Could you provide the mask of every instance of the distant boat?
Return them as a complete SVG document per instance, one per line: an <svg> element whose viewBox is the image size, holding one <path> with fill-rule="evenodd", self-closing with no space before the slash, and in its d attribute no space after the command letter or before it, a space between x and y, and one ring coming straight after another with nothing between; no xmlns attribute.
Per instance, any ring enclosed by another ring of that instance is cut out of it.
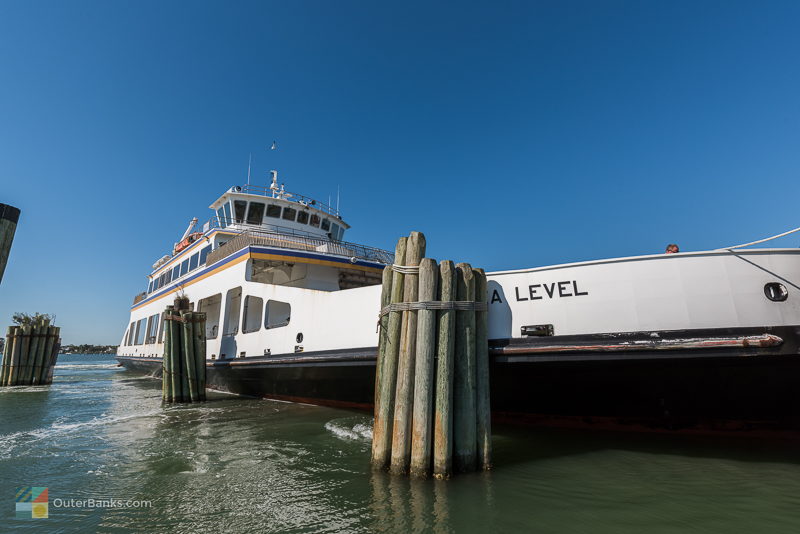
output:
<svg viewBox="0 0 800 534"><path fill-rule="evenodd" d="M729 249L596 260L571 264L488 273L489 329L493 410L496 416L548 424L594 423L611 427L672 429L800 429L800 402L794 391L800 375L800 249ZM270 187L248 185L231 187L212 203L213 216L194 233L194 221L172 252L158 261L148 276L147 290L135 298L129 325L117 350L117 359L127 368L160 376L163 348L163 311L179 291L185 292L195 310L206 313L208 387L239 394L362 409L372 407L382 269L393 261L393 253L343 240L349 227L337 209L305 196L285 191L274 170Z"/></svg>

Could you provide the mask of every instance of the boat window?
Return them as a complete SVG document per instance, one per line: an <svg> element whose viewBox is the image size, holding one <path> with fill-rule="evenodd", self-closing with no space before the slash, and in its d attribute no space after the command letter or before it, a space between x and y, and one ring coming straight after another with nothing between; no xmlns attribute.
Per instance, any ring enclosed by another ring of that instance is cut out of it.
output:
<svg viewBox="0 0 800 534"><path fill-rule="evenodd" d="M230 203L226 202L224 205L225 220L228 225L232 222L231 216L231 212Z"/></svg>
<svg viewBox="0 0 800 534"><path fill-rule="evenodd" d="M308 224L309 218L309 213L306 211L300 211L298 214L297 218L297 222L303 224Z"/></svg>
<svg viewBox="0 0 800 534"><path fill-rule="evenodd" d="M336 223L332 223L331 226L331 232L333 240L339 241L339 234L340 228Z"/></svg>
<svg viewBox="0 0 800 534"><path fill-rule="evenodd" d="M263 299L259 297L247 296L244 303L243 318L243 333L257 332L261 327L261 320L264 303Z"/></svg>
<svg viewBox="0 0 800 534"><path fill-rule="evenodd" d="M263 220L265 204L258 202L250 202L246 220L247 224L257 225L261 224Z"/></svg>
<svg viewBox="0 0 800 534"><path fill-rule="evenodd" d="M278 205L273 204L269 204L267 207L266 213L267 217L278 218L280 217L281 213L281 207Z"/></svg>
<svg viewBox="0 0 800 534"><path fill-rule="evenodd" d="M204 247L200 252L199 260L199 264L202 265L206 263L208 254L211 250L211 245Z"/></svg>
<svg viewBox="0 0 800 534"><path fill-rule="evenodd" d="M206 314L206 339L215 339L218 335L220 320L220 313L222 297L221 293L202 299L198 303L198 312L202 312Z"/></svg>
<svg viewBox="0 0 800 534"><path fill-rule="evenodd" d="M234 221L237 223L242 223L245 218L245 213L247 205L247 201L236 200L233 201L234 211Z"/></svg>
<svg viewBox="0 0 800 534"><path fill-rule="evenodd" d="M172 270L172 279L175 280L180 276L180 265L176 265Z"/></svg>
<svg viewBox="0 0 800 534"><path fill-rule="evenodd" d="M180 275L182 276L188 272L189 268L189 259L186 259L181 263L180 268Z"/></svg>
<svg viewBox="0 0 800 534"><path fill-rule="evenodd" d="M265 326L267 328L275 328L288 325L290 321L291 307L289 303L272 300L269 300L266 305Z"/></svg>
<svg viewBox="0 0 800 534"><path fill-rule="evenodd" d="M158 342L159 344L163 343L164 328L166 312L162 312L161 314L161 318L158 336Z"/></svg>
<svg viewBox="0 0 800 534"><path fill-rule="evenodd" d="M218 221L220 228L225 228L227 225L226 221L223 207L221 207L217 209L217 213Z"/></svg>
<svg viewBox="0 0 800 534"><path fill-rule="evenodd" d="M151 280L148 285L148 289L147 292L150 293L152 292L153 288L153 281Z"/></svg>
<svg viewBox="0 0 800 534"><path fill-rule="evenodd" d="M163 287L166 283L166 275L167 274L163 273L159 276L159 287Z"/></svg>
<svg viewBox="0 0 800 534"><path fill-rule="evenodd" d="M297 210L293 208L287 207L283 208L283 213L282 218L285 220L294 221L296 216Z"/></svg>
<svg viewBox="0 0 800 534"><path fill-rule="evenodd" d="M199 252L194 254L193 254L190 259L189 271L191 271L197 268L198 264L199 256Z"/></svg>
<svg viewBox="0 0 800 534"><path fill-rule="evenodd" d="M136 330L135 345L141 345L144 343L145 333L145 323L146 319L144 318L138 321L136 325Z"/></svg>
<svg viewBox="0 0 800 534"><path fill-rule="evenodd" d="M226 296L225 313L225 320L223 326L223 336L229 336L237 334L239 329L239 323L241 307L241 299L242 287L237 287L228 291Z"/></svg>
<svg viewBox="0 0 800 534"><path fill-rule="evenodd" d="M131 322L129 327L128 332L126 343L127 346L133 345L134 329L135 322Z"/></svg>
<svg viewBox="0 0 800 534"><path fill-rule="evenodd" d="M172 278L172 272L171 270L167 270L164 274L165 278L165 284L167 284L171 282Z"/></svg>
<svg viewBox="0 0 800 534"><path fill-rule="evenodd" d="M319 215L315 214L311 214L310 223L311 226L318 227L320 226L320 219Z"/></svg>
<svg viewBox="0 0 800 534"><path fill-rule="evenodd" d="M148 326L147 333L148 331L146 342L148 344L152 344L156 342L158 330L159 322L159 314L153 314L148 320Z"/></svg>
<svg viewBox="0 0 800 534"><path fill-rule="evenodd" d="M343 240L343 237L345 230L343 227L340 227L339 236L338 240L341 241Z"/></svg>
<svg viewBox="0 0 800 534"><path fill-rule="evenodd" d="M329 231L330 229L330 220L326 218L322 220L321 228L325 231Z"/></svg>

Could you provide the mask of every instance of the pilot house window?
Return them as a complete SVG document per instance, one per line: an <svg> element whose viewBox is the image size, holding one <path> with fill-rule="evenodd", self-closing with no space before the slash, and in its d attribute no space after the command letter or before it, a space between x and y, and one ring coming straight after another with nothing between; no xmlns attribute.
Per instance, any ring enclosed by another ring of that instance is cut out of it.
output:
<svg viewBox="0 0 800 534"><path fill-rule="evenodd" d="M303 224L308 224L309 218L309 213L305 211L300 211L298 214L297 218L297 222Z"/></svg>
<svg viewBox="0 0 800 534"><path fill-rule="evenodd" d="M311 214L310 225L315 227L319 227L320 223L320 217L316 214Z"/></svg>
<svg viewBox="0 0 800 534"><path fill-rule="evenodd" d="M266 212L267 217L278 218L280 217L281 213L281 207L277 205L273 204L269 204L267 207Z"/></svg>
<svg viewBox="0 0 800 534"><path fill-rule="evenodd" d="M237 200L233 202L234 208L234 219L236 223L242 223L245 218L245 213L247 205L246 201Z"/></svg>
<svg viewBox="0 0 800 534"><path fill-rule="evenodd" d="M296 216L297 210L293 208L285 207L283 210L283 214L282 218L285 220L294 221Z"/></svg>
<svg viewBox="0 0 800 534"><path fill-rule="evenodd" d="M256 225L260 225L263 219L265 204L256 202L251 202L249 206L247 217L247 224Z"/></svg>

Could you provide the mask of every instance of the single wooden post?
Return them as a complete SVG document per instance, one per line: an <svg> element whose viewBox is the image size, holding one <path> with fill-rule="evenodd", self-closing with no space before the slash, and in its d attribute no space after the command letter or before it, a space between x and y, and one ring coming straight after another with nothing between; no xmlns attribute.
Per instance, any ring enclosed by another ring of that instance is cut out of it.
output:
<svg viewBox="0 0 800 534"><path fill-rule="evenodd" d="M167 313L165 318L168 322L166 324L167 330L166 332L165 347L168 351L168 357L165 361L167 366L165 369L169 381L167 402L178 402L180 394L180 384L177 373L176 364L179 353L179 341L178 330L175 322L173 318L175 314L173 306L167 306Z"/></svg>
<svg viewBox="0 0 800 534"><path fill-rule="evenodd" d="M173 306L168 306L164 318L164 356L161 361L161 395L164 402L172 402L175 398L175 391L172 385L172 360L173 348L175 345L172 341L174 334L172 327L173 322L172 317Z"/></svg>
<svg viewBox="0 0 800 534"><path fill-rule="evenodd" d="M181 323L182 333L182 347L183 349L182 360L184 372L183 384L185 381L187 391L183 392L184 396L184 401L195 402L199 401L196 377L196 363L194 355L194 342L193 331L194 313L190 311L185 311L180 314L183 322Z"/></svg>
<svg viewBox="0 0 800 534"><path fill-rule="evenodd" d="M28 354L21 368L19 384L22 385L31 385L35 362L36 353L37 353L40 339L41 323L36 323L31 326L31 333L30 342L28 350Z"/></svg>
<svg viewBox="0 0 800 534"><path fill-rule="evenodd" d="M391 450L392 419L394 411L394 404L397 364L399 352L402 312L391 312L389 316L386 341L381 368L380 402L375 406L373 430L372 457L372 466L376 469L383 469L389 465ZM394 271L392 275L391 296L391 303L403 302L404 274ZM401 237L398 241L395 251L395 265L404 265L407 247L407 237Z"/></svg>
<svg viewBox="0 0 800 534"><path fill-rule="evenodd" d="M7 386L14 386L13 378L15 374L15 369L19 364L19 360L22 343L22 327L13 327L13 344L10 356L9 364L4 385Z"/></svg>
<svg viewBox="0 0 800 534"><path fill-rule="evenodd" d="M476 466L476 410L475 383L476 379L475 366L475 312L458 310L456 315L455 365L454 386L454 469L459 472L474 471ZM475 293L475 282L471 266L466 263L456 264L457 271L457 301L474 301Z"/></svg>
<svg viewBox="0 0 800 534"><path fill-rule="evenodd" d="M15 334L15 327L7 327L7 332L5 340L2 364L2 367L0 371L0 387L5 386L7 381L11 363L11 357L13 349L13 337Z"/></svg>
<svg viewBox="0 0 800 534"><path fill-rule="evenodd" d="M436 383L434 427L434 450L433 454L434 462L433 472L436 478L448 478L452 473L453 429L453 377L456 310L440 310L437 315L438 328L437 343ZM445 302L454 301L456 294L456 270L452 260L441 261L439 269L440 280L437 295L439 301Z"/></svg>
<svg viewBox="0 0 800 534"><path fill-rule="evenodd" d="M206 334L205 330L206 326L206 313L194 313L194 318L192 330L193 334L194 350L195 361L194 361L197 386L197 400L202 401L206 401Z"/></svg>
<svg viewBox="0 0 800 534"><path fill-rule="evenodd" d="M414 365L417 325L417 311L404 311L401 330L400 351L398 361L393 426L392 432L391 469L392 473L407 473L410 460L410 427L413 404ZM419 232L412 232L409 238L405 262L405 266L418 266L420 261L425 254L425 236ZM404 302L416 302L418 295L418 274L407 274L404 281Z"/></svg>
<svg viewBox="0 0 800 534"><path fill-rule="evenodd" d="M60 339L60 327L54 327L54 332L55 332L52 350L47 361L46 371L46 377L44 381L45 384L51 384L53 380L54 368L56 364L59 351L61 346Z"/></svg>
<svg viewBox="0 0 800 534"><path fill-rule="evenodd" d="M374 410L376 413L380 411L381 393L381 382L382 366L385 358L384 354L386 349L388 334L388 314L380 315L378 328L379 340L378 350L376 358L375 390L374 399ZM384 269L382 275L382 279L381 302L380 307L381 311L391 303L391 288L393 273L391 266L387 265Z"/></svg>
<svg viewBox="0 0 800 534"><path fill-rule="evenodd" d="M19 218L20 212L19 208L4 204L0 204L0 283L2 280L7 263L11 247Z"/></svg>
<svg viewBox="0 0 800 534"><path fill-rule="evenodd" d="M21 381L20 380L26 366L30 342L30 337L32 328L29 324L25 326L21 327L21 334L18 330L19 347L20 346L19 352L15 351L15 357L13 361L13 365L11 377L11 385L20 385Z"/></svg>
<svg viewBox="0 0 800 534"><path fill-rule="evenodd" d="M434 363L436 347L436 311L432 309L423 309L418 311L413 408L410 470L412 475L421 476L428 476L431 470L432 430L432 420L434 385ZM429 258L424 258L420 261L418 300L423 303L436 300L438 272L436 261Z"/></svg>
<svg viewBox="0 0 800 534"><path fill-rule="evenodd" d="M491 459L492 453L489 366L488 337L488 311L477 310L475 314L476 326L476 418L477 460L479 469L488 470L492 468ZM487 304L487 279L483 269L472 269L475 277L475 302Z"/></svg>
<svg viewBox="0 0 800 534"><path fill-rule="evenodd" d="M41 325L39 336L39 341L33 361L31 383L38 386L41 382L42 374L42 369L45 364L46 356L48 354L46 351L50 326L50 319L44 319Z"/></svg>
<svg viewBox="0 0 800 534"><path fill-rule="evenodd" d="M52 352L57 349L58 327L50 325L46 331L47 335L44 347L44 351L42 357L42 363L37 380L37 385L46 385L48 382L48 366L52 356Z"/></svg>

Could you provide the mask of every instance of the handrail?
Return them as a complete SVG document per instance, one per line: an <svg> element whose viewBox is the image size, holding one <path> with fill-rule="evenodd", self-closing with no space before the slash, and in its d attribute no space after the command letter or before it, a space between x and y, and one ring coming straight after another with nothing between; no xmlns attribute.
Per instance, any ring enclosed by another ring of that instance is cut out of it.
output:
<svg viewBox="0 0 800 534"><path fill-rule="evenodd" d="M260 245L278 248L330 254L349 258L354 263L359 260L369 261L388 265L394 262L394 254L385 250L358 244L340 241L334 241L306 235L294 235L282 233L253 230L244 230L222 246L210 252L207 259L206 265L210 265L248 246L255 245Z"/></svg>
<svg viewBox="0 0 800 534"><path fill-rule="evenodd" d="M728 247L723 248L717 250L731 250L745 247L761 243L789 235L796 232L800 231L800 227L799 227L792 230L790 230L774 236L759 240L744 244Z"/></svg>

